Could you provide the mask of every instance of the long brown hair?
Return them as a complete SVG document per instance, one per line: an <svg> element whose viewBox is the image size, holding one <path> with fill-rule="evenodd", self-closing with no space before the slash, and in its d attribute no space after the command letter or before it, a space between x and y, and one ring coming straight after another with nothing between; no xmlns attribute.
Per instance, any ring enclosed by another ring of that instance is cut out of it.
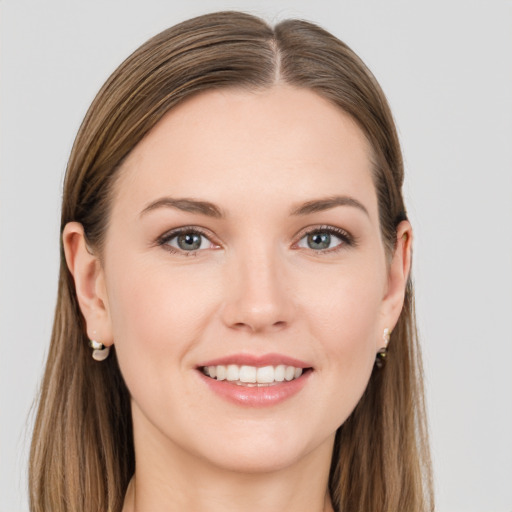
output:
<svg viewBox="0 0 512 512"><path fill-rule="evenodd" d="M371 145L382 235L389 255L394 250L397 224L406 217L402 195L403 165L396 129L385 96L367 67L344 43L312 23L290 19L271 27L255 16L236 12L221 12L198 17L161 32L133 53L109 78L93 102L83 122L72 149L64 185L61 231L70 220L82 223L89 245L101 254L117 171L128 154L168 111L185 99L207 89L231 87L253 89L269 88L278 81L314 91L353 116ZM30 496L32 512L119 512L135 465L129 393L120 372L114 350L103 364L93 362L71 275L67 268L61 243L61 260L58 297L52 337L34 430L30 459ZM415 512L433 510L431 473L423 396L421 363L414 322L413 289L409 280L400 320L392 334L387 364L381 369L375 369L360 403L337 432L329 484L334 508L344 512Z"/></svg>

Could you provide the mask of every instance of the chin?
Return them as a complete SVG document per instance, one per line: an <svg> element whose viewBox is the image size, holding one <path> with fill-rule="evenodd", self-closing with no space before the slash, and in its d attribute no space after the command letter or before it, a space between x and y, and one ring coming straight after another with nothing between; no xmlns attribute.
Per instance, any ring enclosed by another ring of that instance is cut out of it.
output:
<svg viewBox="0 0 512 512"><path fill-rule="evenodd" d="M266 432L256 431L256 435L234 436L228 437L229 441L224 443L209 444L208 449L202 454L213 465L227 471L248 474L260 473L261 474L281 471L291 467L310 457L313 452L325 451L317 449L323 445L328 453L332 453L335 433L322 437L306 436L304 431L294 435L285 426L281 426L278 431L272 432L268 430Z"/></svg>
<svg viewBox="0 0 512 512"><path fill-rule="evenodd" d="M286 451L278 448L274 450L268 449L263 452L254 450L236 451L225 452L221 457L213 456L209 459L211 464L226 471L244 474L264 474L282 471L296 464L303 456L300 450Z"/></svg>

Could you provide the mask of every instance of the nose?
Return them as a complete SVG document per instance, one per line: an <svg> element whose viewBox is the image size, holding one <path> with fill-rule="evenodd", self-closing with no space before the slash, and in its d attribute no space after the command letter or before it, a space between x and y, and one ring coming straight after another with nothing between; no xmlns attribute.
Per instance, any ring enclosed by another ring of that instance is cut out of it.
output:
<svg viewBox="0 0 512 512"><path fill-rule="evenodd" d="M260 249L256 252L239 259L226 269L225 286L226 293L222 313L223 322L230 328L251 333L260 333L278 331L284 329L292 322L294 311L290 280L284 264L272 250L266 251Z"/></svg>

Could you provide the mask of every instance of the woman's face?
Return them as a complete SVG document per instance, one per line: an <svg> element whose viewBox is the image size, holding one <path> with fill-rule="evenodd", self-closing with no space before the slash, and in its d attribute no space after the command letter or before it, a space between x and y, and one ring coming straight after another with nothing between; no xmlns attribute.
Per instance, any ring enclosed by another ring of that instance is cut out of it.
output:
<svg viewBox="0 0 512 512"><path fill-rule="evenodd" d="M285 467L315 453L331 452L335 431L353 411L368 382L385 327L393 327L400 309L391 306L394 290L380 233L376 193L372 180L369 147L360 129L349 116L311 91L281 85L259 92L231 90L209 91L184 102L167 115L133 151L123 165L116 185L104 252L102 276L105 308L104 341L114 341L122 373L131 394L136 446L141 439L156 458L170 450L220 467L244 471L266 471Z"/></svg>

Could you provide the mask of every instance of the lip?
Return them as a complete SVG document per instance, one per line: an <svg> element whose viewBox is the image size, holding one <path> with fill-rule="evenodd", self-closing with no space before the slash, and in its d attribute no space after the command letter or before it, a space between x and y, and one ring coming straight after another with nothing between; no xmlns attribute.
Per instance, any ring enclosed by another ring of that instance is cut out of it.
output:
<svg viewBox="0 0 512 512"><path fill-rule="evenodd" d="M312 367L312 365L308 363L295 358L280 354L274 353L270 353L262 355L244 354L235 354L203 362L197 365L197 369L207 366L227 365L231 364L240 365L254 366L258 367L284 365L303 369Z"/></svg>
<svg viewBox="0 0 512 512"><path fill-rule="evenodd" d="M308 371L304 373L298 378L291 381L287 381L276 383L271 385L258 387L241 386L228 381L218 381L207 376L198 371L198 375L210 391L221 397L223 399L240 406L253 407L261 408L274 406L283 402L291 398L302 390L308 381L312 371Z"/></svg>
<svg viewBox="0 0 512 512"><path fill-rule="evenodd" d="M235 354L229 356L207 361L197 366L197 374L210 391L227 401L240 406L259 408L275 406L297 395L306 385L313 371L311 369L312 365L294 358L278 354L266 354L261 356L246 354ZM280 364L304 369L308 369L298 378L291 381L276 382L267 386L242 386L226 380L218 381L203 374L202 367L206 366L229 365L229 364L244 365L260 367L267 366L276 366Z"/></svg>

